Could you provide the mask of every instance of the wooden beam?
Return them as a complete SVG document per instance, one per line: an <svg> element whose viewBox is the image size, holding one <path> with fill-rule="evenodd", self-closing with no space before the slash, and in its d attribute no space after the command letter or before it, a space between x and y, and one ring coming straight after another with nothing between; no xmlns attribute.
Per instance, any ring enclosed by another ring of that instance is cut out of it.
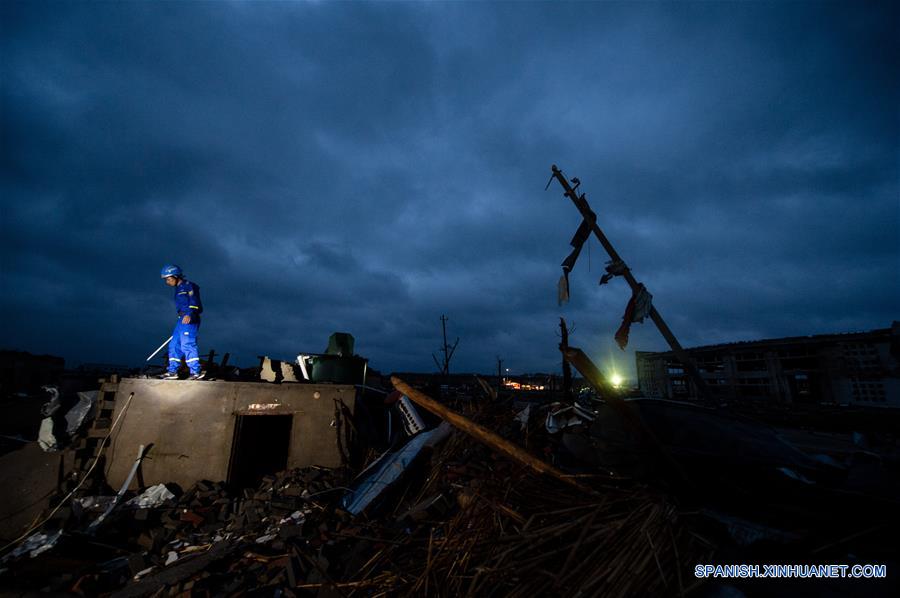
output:
<svg viewBox="0 0 900 598"><path fill-rule="evenodd" d="M588 494L592 491L547 463L537 458L493 432L453 411L421 392L413 388L397 376L392 376L391 380L394 387L405 395L411 400L492 449L526 466L539 473L553 477Z"/></svg>

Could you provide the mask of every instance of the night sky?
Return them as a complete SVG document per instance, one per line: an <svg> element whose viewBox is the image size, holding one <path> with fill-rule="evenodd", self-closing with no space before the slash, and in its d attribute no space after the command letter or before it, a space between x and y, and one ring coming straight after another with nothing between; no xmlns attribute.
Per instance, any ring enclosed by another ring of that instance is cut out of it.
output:
<svg viewBox="0 0 900 598"><path fill-rule="evenodd" d="M358 351L379 371L431 371L440 340L440 315L447 314L450 339L461 338L450 370L491 372L498 354L512 372L559 371L558 316L576 326L571 340L607 369L633 374L633 350L662 350L667 346L651 323L635 324L626 353L612 341L630 292L622 278L598 287L606 255L593 239L572 273L572 302L559 308L555 288L580 216L555 182L544 192L552 163L579 179L606 232L684 345L884 328L900 316L900 54L897 3L435 3L231 2L23 3L0 3L2 82L0 190L2 197L2 348L62 355L70 366L83 362L138 364L170 334L174 318L170 289L158 277L162 264L176 262L202 287L205 309L199 344L251 366L261 353L282 358L324 350L331 331L352 332Z"/></svg>

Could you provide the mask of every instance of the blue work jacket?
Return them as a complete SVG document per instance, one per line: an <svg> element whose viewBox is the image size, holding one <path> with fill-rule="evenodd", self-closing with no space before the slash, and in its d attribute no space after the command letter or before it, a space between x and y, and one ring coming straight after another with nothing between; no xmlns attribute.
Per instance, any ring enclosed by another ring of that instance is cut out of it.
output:
<svg viewBox="0 0 900 598"><path fill-rule="evenodd" d="M200 289L198 285L187 280L182 280L175 288L175 293L174 298L177 314L180 318L188 314L191 318L191 323L199 324L200 320L199 314L203 312L202 302L200 296Z"/></svg>

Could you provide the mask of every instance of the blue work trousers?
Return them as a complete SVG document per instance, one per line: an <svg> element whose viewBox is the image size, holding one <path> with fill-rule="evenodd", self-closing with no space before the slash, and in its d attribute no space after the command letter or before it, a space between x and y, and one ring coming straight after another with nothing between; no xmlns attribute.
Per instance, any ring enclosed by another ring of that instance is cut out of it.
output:
<svg viewBox="0 0 900 598"><path fill-rule="evenodd" d="M197 335L199 328L199 323L192 322L188 324L183 324L180 316L176 323L173 333L173 337L169 345L169 355L168 372L176 372L180 365L183 357L192 375L199 374L201 370L200 365L199 349L197 343Z"/></svg>

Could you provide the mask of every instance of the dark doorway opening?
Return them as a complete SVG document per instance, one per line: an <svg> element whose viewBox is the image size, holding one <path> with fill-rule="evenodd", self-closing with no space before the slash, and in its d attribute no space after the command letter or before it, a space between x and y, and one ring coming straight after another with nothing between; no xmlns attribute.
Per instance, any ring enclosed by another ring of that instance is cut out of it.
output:
<svg viewBox="0 0 900 598"><path fill-rule="evenodd" d="M237 418L229 472L229 483L238 488L257 487L264 476L284 470L287 465L293 415L239 415Z"/></svg>

